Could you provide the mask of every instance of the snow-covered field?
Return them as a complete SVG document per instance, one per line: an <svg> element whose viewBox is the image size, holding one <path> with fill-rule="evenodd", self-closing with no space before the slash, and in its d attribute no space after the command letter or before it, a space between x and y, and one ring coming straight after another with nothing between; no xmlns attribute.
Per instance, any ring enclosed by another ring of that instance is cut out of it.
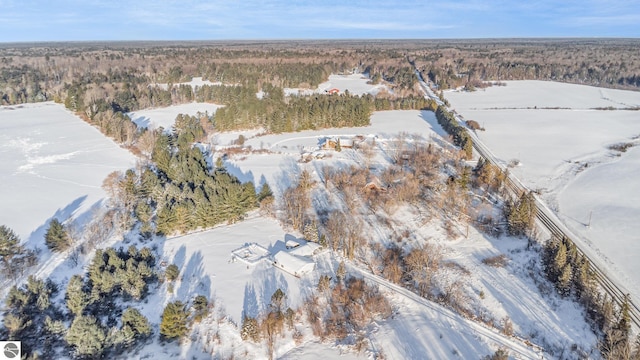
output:
<svg viewBox="0 0 640 360"><path fill-rule="evenodd" d="M106 175L117 170L123 171L135 165L135 157L102 135L99 131L68 111L61 104L43 103L0 107L0 185L0 223L13 229L23 240L42 247L42 238L48 226L48 221L54 217L61 221L90 213L91 208L99 204L106 195L101 187Z"/></svg>
<svg viewBox="0 0 640 360"><path fill-rule="evenodd" d="M380 84L376 85L368 84L369 78L363 74L338 75L331 74L327 82L319 84L318 88L314 90L310 89L288 88L284 88L285 95L311 95L315 93L324 93L331 89L337 89L343 94L347 89L351 95L360 95L369 94L374 95L383 90L389 91L386 85Z"/></svg>
<svg viewBox="0 0 640 360"><path fill-rule="evenodd" d="M177 105L161 108L141 110L129 113L127 114L139 128L149 128L153 129L162 127L167 131L171 130L175 122L177 115L184 114L194 116L198 113L206 113L210 115L214 114L217 109L221 107L221 105L206 103L200 103L194 102L185 104Z"/></svg>
<svg viewBox="0 0 640 360"><path fill-rule="evenodd" d="M541 192L543 198L572 231L576 233L599 254L604 262L608 263L610 273L622 280L630 292L640 299L640 263L636 260L640 250L638 238L640 231L640 148L634 147L623 153L609 149L610 144L627 143L640 145L640 111L622 110L640 106L640 92L604 89L587 86L536 81L513 81L502 87L493 87L474 92L447 92L446 96L458 113L468 120L475 120L487 130L476 133L497 157L506 163L517 158L521 164L510 170L526 185ZM594 110L601 107L613 107L619 110Z"/></svg>
<svg viewBox="0 0 640 360"><path fill-rule="evenodd" d="M507 86L495 86L472 92L446 91L445 96L450 102L453 108L464 114L468 110L483 110L513 108L564 108L576 110L582 110L611 107L618 108L630 108L640 106L640 93L637 92L555 82L531 80L523 81L506 81Z"/></svg>
<svg viewBox="0 0 640 360"><path fill-rule="evenodd" d="M203 78L201 77L195 77L189 82L185 82L173 84L177 86L182 85L186 85L191 86L195 91L197 87L201 87L205 85L213 86L218 85L222 85L222 82L212 82L208 80L203 80ZM155 85L165 90L167 90L169 86L169 84L164 83L160 83Z"/></svg>

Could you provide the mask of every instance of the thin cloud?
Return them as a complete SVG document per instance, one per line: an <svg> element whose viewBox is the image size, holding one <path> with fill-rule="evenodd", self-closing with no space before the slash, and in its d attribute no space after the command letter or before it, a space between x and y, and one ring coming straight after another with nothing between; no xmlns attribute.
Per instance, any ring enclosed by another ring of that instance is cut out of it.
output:
<svg viewBox="0 0 640 360"><path fill-rule="evenodd" d="M450 25L421 24L419 23L414 24L410 23L392 22L376 22L378 21L367 22L331 21L323 21L322 25L338 29L352 29L367 30L390 31L424 31L450 29L456 26Z"/></svg>
<svg viewBox="0 0 640 360"><path fill-rule="evenodd" d="M419 0L394 1L384 0L325 0L321 1L301 0L245 0L241 2L228 0L138 0L134 2L111 0L59 0L54 2L42 0L25 1L11 0L0 0L0 41L36 40L46 36L48 40L107 39L119 40L133 36L148 40L267 38L394 38L476 37L547 36L609 36L640 37L640 5L637 0L568 0L559 2L554 0L531 0L524 2L515 2L508 0L457 0L440 2Z"/></svg>
<svg viewBox="0 0 640 360"><path fill-rule="evenodd" d="M599 26L605 25L606 26L634 25L639 26L640 22L640 14L627 14L625 15L601 16L583 16L570 18L566 19L566 24L570 26L580 27Z"/></svg>

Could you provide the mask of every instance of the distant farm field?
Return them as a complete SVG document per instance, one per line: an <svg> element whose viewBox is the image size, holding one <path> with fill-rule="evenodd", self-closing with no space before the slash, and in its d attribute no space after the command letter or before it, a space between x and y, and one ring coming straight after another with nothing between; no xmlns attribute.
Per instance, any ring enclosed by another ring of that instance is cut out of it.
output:
<svg viewBox="0 0 640 360"><path fill-rule="evenodd" d="M102 135L99 131L65 109L62 105L50 103L0 107L0 185L0 196L3 200L0 206L0 223L10 227L25 241L41 241L49 219L55 217L62 221L72 216L78 216L89 211L92 206L102 200L105 194L101 187L106 176L113 171L126 169L133 166L135 159L133 155Z"/></svg>
<svg viewBox="0 0 640 360"><path fill-rule="evenodd" d="M611 274L621 280L632 293L640 288L640 264L635 260L640 252L640 245L637 240L640 233L640 147L640 111L634 109L640 107L640 92L604 89L587 86L537 81L514 81L500 87L493 87L474 92L447 92L446 96L453 108L467 120L475 120L487 130L478 132L478 137L506 164L517 159L520 165L510 169L525 185L540 192L542 197L572 231L597 253L608 267Z"/></svg>

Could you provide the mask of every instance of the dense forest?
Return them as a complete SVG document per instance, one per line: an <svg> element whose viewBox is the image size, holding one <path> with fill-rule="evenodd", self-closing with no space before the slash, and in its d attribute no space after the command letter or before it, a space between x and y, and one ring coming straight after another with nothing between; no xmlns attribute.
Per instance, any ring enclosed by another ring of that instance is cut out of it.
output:
<svg viewBox="0 0 640 360"><path fill-rule="evenodd" d="M133 104L119 104L128 110L191 101L177 89L164 93L147 85L162 83L176 84L199 76L214 82L260 88L266 83L282 88L287 87L314 88L331 74L358 71L368 73L373 83L385 81L392 85L395 95L418 94L415 87L418 80L406 60L412 61L430 79L443 89L461 86L482 86L483 82L524 79L550 80L635 90L640 86L640 62L636 57L637 40L630 39L498 40L489 40L412 41L314 42L287 44L277 42L260 44L241 43L185 43L61 44L26 47L6 45L0 47L0 103L7 104L53 100L64 101L80 90L86 97L83 108L99 98L107 100L126 100L128 91L136 94Z"/></svg>
<svg viewBox="0 0 640 360"><path fill-rule="evenodd" d="M422 51L411 53L411 57L424 75L443 89L454 88L464 86L471 90L484 86L483 82L492 81L517 80L548 80L604 87L637 90L640 86L640 62L637 56L637 48L639 44L637 39L606 39L518 40L487 40L477 41L463 41L439 42L425 47Z"/></svg>

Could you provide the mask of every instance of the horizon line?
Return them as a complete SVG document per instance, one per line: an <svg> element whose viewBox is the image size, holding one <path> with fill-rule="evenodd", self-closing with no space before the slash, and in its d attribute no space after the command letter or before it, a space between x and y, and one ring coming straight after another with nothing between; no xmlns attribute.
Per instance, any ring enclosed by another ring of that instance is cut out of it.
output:
<svg viewBox="0 0 640 360"><path fill-rule="evenodd" d="M574 36L542 37L521 37L483 37L473 38L469 37L453 38L283 38L261 39L185 39L146 40L144 39L130 40L48 40L26 41L0 41L0 48L14 45L22 45L75 44L81 45L100 44L137 44L146 43L167 44L190 43L194 44L199 43L259 43L312 42L376 42L399 41L403 42L420 41L426 42L469 41L548 41L552 42L557 41L619 40L626 41L640 41L640 37L621 37L609 36L595 37L591 36L579 37Z"/></svg>

